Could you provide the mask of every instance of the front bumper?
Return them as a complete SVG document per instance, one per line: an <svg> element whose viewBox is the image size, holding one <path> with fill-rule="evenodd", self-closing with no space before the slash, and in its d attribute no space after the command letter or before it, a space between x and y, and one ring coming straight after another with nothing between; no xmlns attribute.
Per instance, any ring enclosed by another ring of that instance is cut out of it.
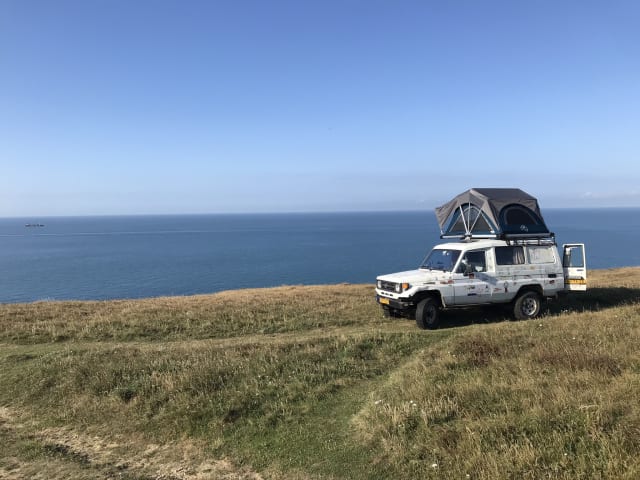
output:
<svg viewBox="0 0 640 480"><path fill-rule="evenodd" d="M415 307L414 303L408 300L394 299L377 295L376 296L376 301L384 308L388 308L396 310L404 311L413 309Z"/></svg>

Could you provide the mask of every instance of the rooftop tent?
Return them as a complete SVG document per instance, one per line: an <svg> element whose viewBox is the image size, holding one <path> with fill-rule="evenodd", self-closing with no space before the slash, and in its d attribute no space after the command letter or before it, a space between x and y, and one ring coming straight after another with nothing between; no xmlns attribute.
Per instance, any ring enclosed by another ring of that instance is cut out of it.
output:
<svg viewBox="0 0 640 480"><path fill-rule="evenodd" d="M450 201L436 209L436 214L443 238L448 237L509 238L540 238L552 236L544 222L536 199L520 189L502 188L474 188L460 194Z"/></svg>

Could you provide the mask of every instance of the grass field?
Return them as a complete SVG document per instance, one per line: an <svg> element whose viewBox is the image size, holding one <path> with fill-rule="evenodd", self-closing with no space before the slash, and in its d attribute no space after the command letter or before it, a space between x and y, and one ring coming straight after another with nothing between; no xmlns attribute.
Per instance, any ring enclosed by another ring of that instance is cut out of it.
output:
<svg viewBox="0 0 640 480"><path fill-rule="evenodd" d="M510 322L500 311L472 310L445 312L440 330L421 331L410 320L384 319L369 285L300 286L226 292L203 296L103 302L47 302L0 306L0 479L197 479L436 478L440 479L639 478L640 470L640 268L592 271L587 294L547 304L541 318L526 322Z"/></svg>

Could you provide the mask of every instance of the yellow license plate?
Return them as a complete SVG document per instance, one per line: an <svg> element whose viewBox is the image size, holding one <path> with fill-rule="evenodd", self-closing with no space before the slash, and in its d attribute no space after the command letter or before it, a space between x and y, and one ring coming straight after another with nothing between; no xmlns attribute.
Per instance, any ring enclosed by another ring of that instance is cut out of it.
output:
<svg viewBox="0 0 640 480"><path fill-rule="evenodd" d="M389 299L385 298L379 297L379 302L380 304L389 305L390 302Z"/></svg>

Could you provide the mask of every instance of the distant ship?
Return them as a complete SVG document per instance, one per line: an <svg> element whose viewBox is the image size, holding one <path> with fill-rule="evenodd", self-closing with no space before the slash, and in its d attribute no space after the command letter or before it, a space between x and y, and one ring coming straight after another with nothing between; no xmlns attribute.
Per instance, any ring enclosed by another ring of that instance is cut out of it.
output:
<svg viewBox="0 0 640 480"><path fill-rule="evenodd" d="M42 227L46 226L44 224L36 223L28 223L24 225L26 226L24 227Z"/></svg>

